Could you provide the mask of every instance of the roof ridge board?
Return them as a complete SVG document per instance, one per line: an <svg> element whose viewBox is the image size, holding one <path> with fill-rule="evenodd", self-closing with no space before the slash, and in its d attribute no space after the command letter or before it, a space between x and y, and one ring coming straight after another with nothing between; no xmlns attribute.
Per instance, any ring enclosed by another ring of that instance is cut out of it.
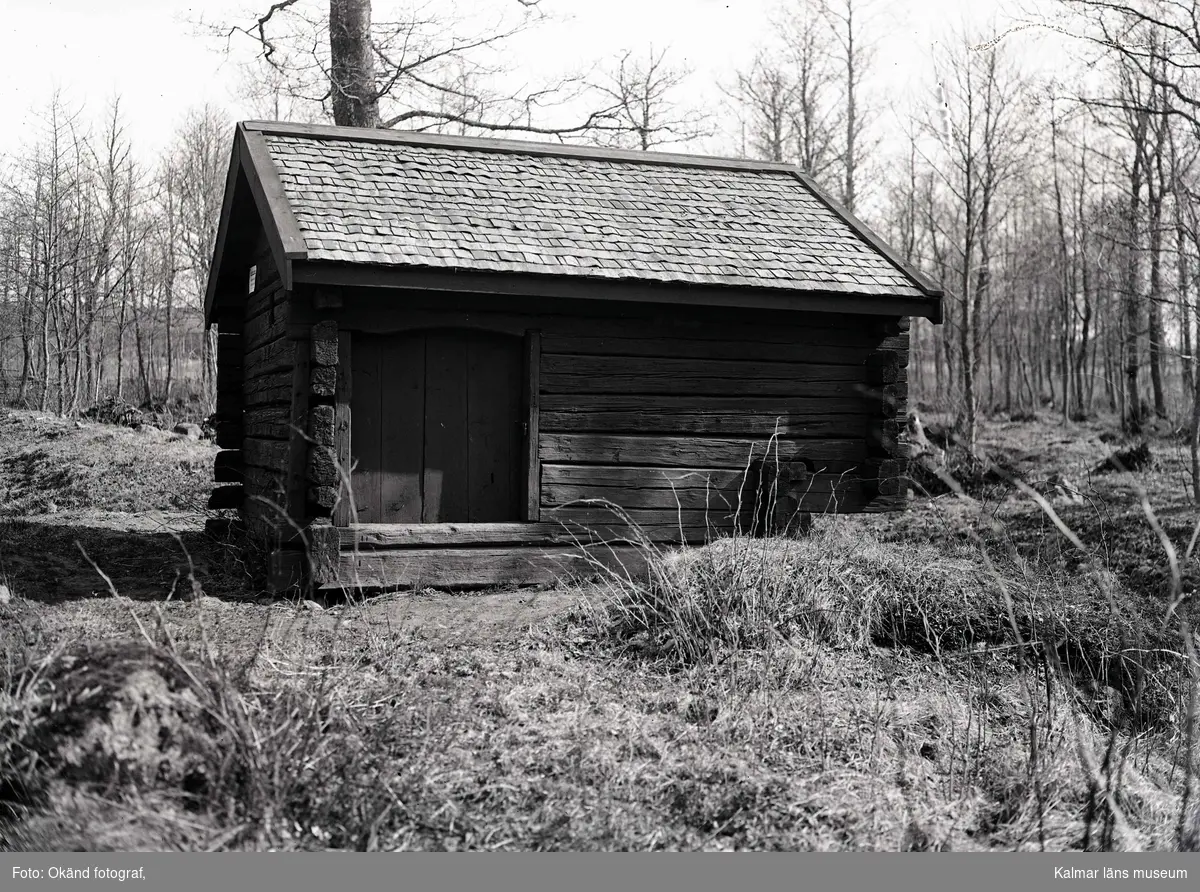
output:
<svg viewBox="0 0 1200 892"><path fill-rule="evenodd" d="M499 153L550 156L649 165L734 170L765 173L793 173L796 168L789 163L692 154L645 151L485 137L456 136L379 128L356 128L327 125L309 125L283 122L244 121L238 126L268 135L290 136L356 142L373 142L474 151L490 151Z"/></svg>
<svg viewBox="0 0 1200 892"><path fill-rule="evenodd" d="M945 290L928 276L897 254L895 250L852 212L830 196L806 173L797 167L792 167L791 171L801 183L805 185L817 200L824 204L843 221L872 248L892 263L930 297L942 298Z"/></svg>

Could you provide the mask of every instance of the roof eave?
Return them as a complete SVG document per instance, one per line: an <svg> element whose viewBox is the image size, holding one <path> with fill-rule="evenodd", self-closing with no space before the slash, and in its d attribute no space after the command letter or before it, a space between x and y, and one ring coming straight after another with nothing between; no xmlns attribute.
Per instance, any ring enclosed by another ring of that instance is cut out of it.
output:
<svg viewBox="0 0 1200 892"><path fill-rule="evenodd" d="M552 297L709 306L720 306L797 311L852 313L858 315L923 317L940 324L942 311L940 297L875 294L858 294L848 291L827 291L674 283L655 280L524 273L310 260L295 265L295 281L300 285L406 289L416 291L443 291L515 297Z"/></svg>
<svg viewBox="0 0 1200 892"><path fill-rule="evenodd" d="M942 324L942 312L940 306L944 292L942 287L902 257L884 240L847 208L827 194L810 176L798 167L792 167L792 172L811 192L819 200L848 225L875 250L884 256L911 280L926 296L937 300L939 307L936 320L930 319L937 324Z"/></svg>
<svg viewBox="0 0 1200 892"><path fill-rule="evenodd" d="M283 289L290 291L292 287L292 262L307 260L308 251L299 226L286 195L283 185L265 142L262 133L238 124L238 140L243 166L280 275Z"/></svg>
<svg viewBox="0 0 1200 892"><path fill-rule="evenodd" d="M224 254L240 163L236 135L231 149L226 181L217 231L215 236L204 301L204 318L206 330L213 324L212 313L215 305L217 286Z"/></svg>
<svg viewBox="0 0 1200 892"><path fill-rule="evenodd" d="M245 173L258 214L285 289L292 289L292 262L306 260L308 252L297 222L285 194L279 176L261 135L239 123L236 127L220 217L205 296L204 313L206 328L211 327L217 299L218 283L222 275L231 218L233 214L238 174Z"/></svg>

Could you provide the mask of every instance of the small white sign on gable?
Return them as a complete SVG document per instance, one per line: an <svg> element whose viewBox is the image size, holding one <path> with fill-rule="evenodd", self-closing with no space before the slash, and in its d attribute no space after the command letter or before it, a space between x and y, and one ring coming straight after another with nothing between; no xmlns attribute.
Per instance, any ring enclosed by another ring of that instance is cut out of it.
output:
<svg viewBox="0 0 1200 892"><path fill-rule="evenodd" d="M248 289L249 293L253 293L256 286L256 275L257 269L256 265L251 265L249 272L249 276Z"/></svg>

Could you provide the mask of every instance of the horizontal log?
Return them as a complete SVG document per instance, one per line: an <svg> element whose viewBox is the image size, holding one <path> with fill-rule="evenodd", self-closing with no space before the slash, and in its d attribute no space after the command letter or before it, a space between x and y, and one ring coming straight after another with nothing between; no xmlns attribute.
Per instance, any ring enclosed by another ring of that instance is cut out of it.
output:
<svg viewBox="0 0 1200 892"><path fill-rule="evenodd" d="M874 349L894 353L901 365L907 365L910 357L910 341L908 333L883 338L877 342Z"/></svg>
<svg viewBox="0 0 1200 892"><path fill-rule="evenodd" d="M240 335L227 334L217 338L217 362L218 368L225 366L239 367L243 358L245 338Z"/></svg>
<svg viewBox="0 0 1200 892"><path fill-rule="evenodd" d="M540 404L542 413L556 413L584 415L589 413L612 412L647 415L682 416L689 414L733 416L755 414L773 418L782 417L808 418L816 421L840 415L854 415L869 416L879 399L878 389L864 389L848 398L833 397L728 395L660 394L591 394L582 399L578 395L542 394Z"/></svg>
<svg viewBox="0 0 1200 892"><path fill-rule="evenodd" d="M569 546L500 548L436 548L340 553L335 580L318 582L321 588L406 588L430 586L445 588L552 583L572 577L586 577L611 572L640 576L645 573L645 551L639 548L601 545L590 549Z"/></svg>
<svg viewBox="0 0 1200 892"><path fill-rule="evenodd" d="M294 343L285 339L274 339L246 353L244 361L244 378L251 379L273 373L290 371L294 364Z"/></svg>
<svg viewBox="0 0 1200 892"><path fill-rule="evenodd" d="M568 374L541 375L541 393L572 395L577 398L595 395L694 395L699 397L748 395L798 398L819 398L840 399L847 410L854 411L866 388L861 369L854 368L857 376L854 380L830 381L798 378L741 380L699 377L644 376L618 373L602 377Z"/></svg>
<svg viewBox="0 0 1200 892"><path fill-rule="evenodd" d="M904 476L906 472L906 463L892 459L887 459L880 461L869 461L864 464L863 473L863 479L864 493L869 500L882 496L897 496L901 494L905 485Z"/></svg>
<svg viewBox="0 0 1200 892"><path fill-rule="evenodd" d="M716 506L709 510L653 509L621 509L614 504L598 501L590 504L575 504L542 508L543 521L566 523L571 529L589 527L626 527L630 525L646 528L706 529L715 532L729 532L737 529L751 530L752 512L748 510L740 514Z"/></svg>
<svg viewBox="0 0 1200 892"><path fill-rule="evenodd" d="M288 466L289 442L281 440L267 440L247 437L244 441L242 448L243 459L246 466L259 468L271 471L283 471Z"/></svg>
<svg viewBox="0 0 1200 892"><path fill-rule="evenodd" d="M245 350L253 350L271 341L288 338L290 315L287 303L261 307L258 313L247 318L243 334Z"/></svg>
<svg viewBox="0 0 1200 892"><path fill-rule="evenodd" d="M243 479L243 464L241 451L234 449L218 452L214 461L214 478L216 482L225 483L241 483Z"/></svg>
<svg viewBox="0 0 1200 892"><path fill-rule="evenodd" d="M241 392L245 375L243 368L240 363L236 365L218 364L217 369L217 389L219 394L234 395Z"/></svg>
<svg viewBox="0 0 1200 892"><path fill-rule="evenodd" d="M542 432L583 433L647 433L670 434L692 433L754 437L825 438L856 438L863 435L869 417L864 413L814 414L793 414L784 403L778 402L775 412L740 411L736 405L721 411L701 411L688 406L686 397L680 398L684 405L646 409L593 408L593 399L581 400L572 398L554 397L560 404L568 403L569 407L559 410L547 410L544 406L540 414L540 428ZM808 403L825 404L829 401L815 400ZM730 397L731 402L745 402Z"/></svg>
<svg viewBox="0 0 1200 892"><path fill-rule="evenodd" d="M713 360L769 361L803 364L861 365L866 355L874 349L873 340L865 332L834 339L837 343L831 343L818 331L805 331L792 340L778 343L724 339L720 340L686 337L662 337L652 338L632 336L615 337L548 334L543 337L543 356L557 354L585 356L682 358Z"/></svg>
<svg viewBox="0 0 1200 892"><path fill-rule="evenodd" d="M855 394L863 387L864 375L862 366L802 365L797 364L611 357L575 357L552 355L543 357L540 376L542 393L616 393L722 395L838 396Z"/></svg>
<svg viewBox="0 0 1200 892"><path fill-rule="evenodd" d="M433 547L465 547L511 545L570 545L592 541L639 541L637 536L627 524L613 523L586 527L573 523L551 522L514 522L465 524L443 523L382 524L362 524L340 529L342 550ZM678 525L646 527L646 535L653 541L678 541L680 536ZM703 541L707 530L702 526L690 530L688 541Z"/></svg>
<svg viewBox="0 0 1200 892"><path fill-rule="evenodd" d="M900 363L896 354L889 351L877 351L869 355L866 359L866 380L869 385L880 385L891 384L897 382Z"/></svg>
<svg viewBox="0 0 1200 892"><path fill-rule="evenodd" d="M544 507L564 506L582 500L604 499L626 509L701 511L706 510L720 514L739 514L756 507L756 489L687 487L668 489L596 484L565 484L547 485L543 482L541 496ZM840 479L834 475L814 475L805 481L781 485L774 495L775 500L787 495L794 501L796 509L820 513L834 510L843 513L861 508L865 501L861 482L856 479Z"/></svg>
<svg viewBox="0 0 1200 892"><path fill-rule="evenodd" d="M864 404L875 417L891 417L906 415L908 390L907 383L898 383L866 388L864 392Z"/></svg>
<svg viewBox="0 0 1200 892"><path fill-rule="evenodd" d="M237 484L216 487L210 495L207 506L211 510L234 509L242 507L244 496L243 486Z"/></svg>
<svg viewBox="0 0 1200 892"><path fill-rule="evenodd" d="M218 341L222 336L241 335L244 330L245 321L243 307L218 308L214 313L212 319L218 335Z"/></svg>
<svg viewBox="0 0 1200 892"><path fill-rule="evenodd" d="M900 335L903 330L900 328L900 320L904 317L884 317L873 320L871 324L871 330L880 337L887 337Z"/></svg>
<svg viewBox="0 0 1200 892"><path fill-rule="evenodd" d="M262 277L262 270L260 266L258 282L254 291L248 295L245 301L246 311L245 318L249 320L255 318L273 307L283 303L284 294L281 281L277 274L272 276Z"/></svg>
<svg viewBox="0 0 1200 892"><path fill-rule="evenodd" d="M851 469L866 457L865 439L825 440L802 440L778 439L774 441L709 437L670 437L642 435L559 434L547 433L540 437L539 456L543 463L619 464L687 468L744 468L754 460L789 461L808 460L816 471L823 470L838 473Z"/></svg>
<svg viewBox="0 0 1200 892"><path fill-rule="evenodd" d="M242 512L248 526L254 530L258 539L270 545L278 545L295 542L296 538L296 531L292 522L288 519L279 495L271 492L256 493L247 490Z"/></svg>
<svg viewBox="0 0 1200 892"><path fill-rule="evenodd" d="M250 409L244 412L242 418L245 429L246 436L267 439L275 439L280 440L289 438L292 430L290 417L292 412L289 406L268 406Z"/></svg>
<svg viewBox="0 0 1200 892"><path fill-rule="evenodd" d="M896 452L899 447L900 426L895 417L872 419L867 426L866 439L868 450L871 454L880 453L890 455Z"/></svg>
<svg viewBox="0 0 1200 892"><path fill-rule="evenodd" d="M869 515L882 515L896 513L906 510L908 503L907 493L892 497L879 497L871 501L862 509L861 513Z"/></svg>
<svg viewBox="0 0 1200 892"><path fill-rule="evenodd" d="M247 409L266 406L290 406L292 399L292 389L290 380L285 376L278 374L274 374L247 383L244 389L244 401Z"/></svg>
<svg viewBox="0 0 1200 892"><path fill-rule="evenodd" d="M754 490L679 487L674 490L654 489L636 489L597 485L542 485L541 492L541 505L548 508L571 504L582 500L603 499L625 509L704 510L726 514L747 510L753 506L755 498Z"/></svg>
<svg viewBox="0 0 1200 892"><path fill-rule="evenodd" d="M285 490L285 473L283 469L270 469L247 466L243 472L246 491L265 498L273 502L279 502ZM272 513L278 516L278 510L273 509Z"/></svg>
<svg viewBox="0 0 1200 892"><path fill-rule="evenodd" d="M541 486L576 485L588 484L645 489L701 488L705 486L726 491L740 487L750 490L755 484L755 474L743 468L733 469L723 468L694 469L653 467L576 465L542 463Z"/></svg>
<svg viewBox="0 0 1200 892"><path fill-rule="evenodd" d="M217 424L215 440L217 446L227 449L240 449L244 438L244 430L240 421L228 421Z"/></svg>

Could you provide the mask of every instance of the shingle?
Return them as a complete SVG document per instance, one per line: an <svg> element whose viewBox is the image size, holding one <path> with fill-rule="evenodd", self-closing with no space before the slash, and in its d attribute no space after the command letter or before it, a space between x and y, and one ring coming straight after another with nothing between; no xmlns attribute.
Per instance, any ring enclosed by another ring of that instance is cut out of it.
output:
<svg viewBox="0 0 1200 892"><path fill-rule="evenodd" d="M484 151L480 149L344 140L263 133L311 259L592 276L737 286L764 286L917 296L923 293L916 283L824 204L800 179L783 170L721 169L617 160Z"/></svg>

